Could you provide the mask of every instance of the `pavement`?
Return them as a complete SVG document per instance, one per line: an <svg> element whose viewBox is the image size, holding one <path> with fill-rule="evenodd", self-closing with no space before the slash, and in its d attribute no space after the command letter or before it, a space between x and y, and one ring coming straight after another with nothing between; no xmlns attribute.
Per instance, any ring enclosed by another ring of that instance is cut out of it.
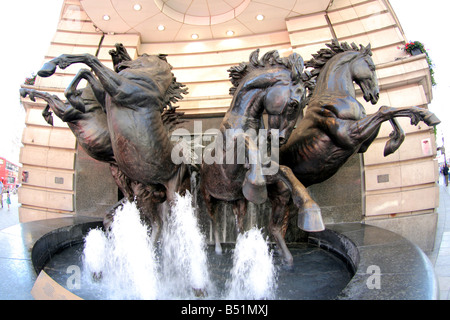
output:
<svg viewBox="0 0 450 320"><path fill-rule="evenodd" d="M18 195L16 194L11 194L11 204L9 210L6 201L6 194L4 194L3 197L3 209L0 204L0 230L17 224L20 223L19 218L18 209L20 205L18 202Z"/></svg>
<svg viewBox="0 0 450 320"><path fill-rule="evenodd" d="M431 262L434 267L436 276L438 280L440 292L440 300L450 300L450 184L446 187L441 178L439 182L440 198L440 202L438 210L438 223L434 250L426 253ZM6 204L6 197L4 197L3 208L0 207L0 230L20 223L19 219L18 210L20 206L18 202L18 194L14 195L11 195L11 204L9 210Z"/></svg>
<svg viewBox="0 0 450 320"><path fill-rule="evenodd" d="M447 186L443 185L442 176L439 182L440 194L439 200L440 200L438 211L438 223L436 235L435 246L433 252L427 254L434 267L440 290L440 300L450 300L450 184Z"/></svg>

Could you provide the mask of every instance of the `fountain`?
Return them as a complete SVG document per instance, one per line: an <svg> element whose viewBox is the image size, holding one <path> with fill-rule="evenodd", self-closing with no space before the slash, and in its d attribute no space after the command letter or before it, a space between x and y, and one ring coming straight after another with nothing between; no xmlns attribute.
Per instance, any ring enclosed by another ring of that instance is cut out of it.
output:
<svg viewBox="0 0 450 320"><path fill-rule="evenodd" d="M179 195L173 211L179 213L171 216L168 225L162 232L161 242L153 246L148 228L141 222L138 211L134 203L126 203L118 210L108 233L100 228L91 228L83 238L54 254L42 269L62 286L84 299L105 299L210 300L252 300L285 299L330 299L337 295L351 279L352 272L343 259L332 253L311 244L301 243L290 247L294 257L294 269L284 268L272 245L263 234L262 230L255 227L239 235L235 244L224 244L225 249L222 255L217 255L212 245L207 245L198 225L189 194L185 198ZM71 273L67 271L74 266L81 269L80 285L76 288L70 283ZM316 288L327 288L319 293Z"/></svg>
<svg viewBox="0 0 450 320"><path fill-rule="evenodd" d="M421 121L432 127L440 122L430 111L417 107L394 108L383 106L375 114L366 116L364 108L355 98L354 82L360 86L365 100L377 104L379 92L370 45L363 47L334 41L306 62L296 53L282 58L275 49L259 57L259 49L252 52L248 61L230 69L232 103L212 141L208 146L198 145L187 130L178 128L183 116L173 105L187 93L185 86L176 81L165 55L142 55L133 61L120 43L112 51L114 71L107 68L95 56L64 54L46 63L38 74L43 77L51 76L58 67L63 69L75 63L83 63L92 70L81 69L66 91L67 102L43 92L21 88L21 95L44 99L48 104L42 115L51 125L53 113L68 123L80 146L94 159L107 163L124 198L106 214L102 222L74 225L70 231L63 228L37 242L33 250L36 271L45 272L59 284L85 299L333 299L351 296L365 263L360 252L367 244L360 239L361 233L372 232L373 228L359 224L325 226L320 207L311 195L308 187L328 180L356 154L364 152L374 140L382 123L389 120L394 130L385 146L385 156L396 151L405 137L395 117L409 117L415 126ZM235 239L228 244L221 240L223 212L220 203L228 203L233 210ZM301 231L303 242L285 240ZM252 210L256 218L249 226L246 222ZM83 275L78 278L66 270L80 270ZM82 78L89 83L84 89L77 89ZM205 215L212 228L204 227ZM293 215L298 222L292 225Z"/></svg>
<svg viewBox="0 0 450 320"><path fill-rule="evenodd" d="M276 271L273 262L273 258L266 243L259 229L254 228L238 236L235 249L233 256L233 266L231 272L231 279L227 280L227 286L228 290L227 299L235 300L250 299L254 300L271 299L275 298L276 280Z"/></svg>
<svg viewBox="0 0 450 320"><path fill-rule="evenodd" d="M118 299L191 299L202 298L261 299L273 297L275 286L275 268L269 250L268 244L258 229L253 229L238 237L235 250L232 255L233 259L231 277L225 284L224 289L212 281L208 264L208 250L203 234L200 232L191 202L191 195L187 193L186 197L177 196L171 215L164 227L161 242L157 248L153 246L146 226L140 222L139 212L133 203L126 203L118 211L108 234L99 229L92 229L86 236L82 253L82 264L85 277L83 287L88 288L88 294L92 296L94 291L106 293L105 298Z"/></svg>

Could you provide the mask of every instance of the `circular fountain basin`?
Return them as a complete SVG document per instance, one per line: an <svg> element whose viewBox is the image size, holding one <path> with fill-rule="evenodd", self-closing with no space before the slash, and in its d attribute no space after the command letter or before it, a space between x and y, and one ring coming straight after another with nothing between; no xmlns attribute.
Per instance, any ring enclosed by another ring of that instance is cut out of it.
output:
<svg viewBox="0 0 450 320"><path fill-rule="evenodd" d="M353 275L347 264L334 254L315 245L304 243L300 243L290 246L290 250L294 258L294 267L289 269L283 267L278 258L274 258L277 271L277 287L274 299L287 300L334 299L345 287L351 279ZM90 300L108 298L108 294L101 286L94 284L88 279L82 278L79 288L73 288L73 266L77 266L82 270L82 261L83 243L78 243L64 249L55 254L46 264L42 270L60 285L83 299ZM232 254L234 245L225 243L223 255L215 254L213 246L209 246L207 251L210 275L217 291L216 296L207 296L206 299L223 299L226 281L229 277L232 266Z"/></svg>
<svg viewBox="0 0 450 320"><path fill-rule="evenodd" d="M278 299L391 299L398 300L421 299L438 299L438 286L432 265L426 256L418 247L399 235L381 228L359 223L344 223L346 224L327 225L325 231L310 234L307 243L300 243L291 246L296 266L293 271L280 269L279 276ZM67 281L70 276L67 272L67 257L73 260L74 265L78 265L84 236L90 228L101 226L102 221L70 225L56 229L40 237L33 245L31 260L38 277L31 293L35 299L50 299L55 297L94 299L103 299L102 297L88 296L83 293L77 294L75 289L68 290ZM231 245L226 247L224 256L217 256L210 251L208 255L215 259L225 259L232 249ZM372 286L374 277L380 278L380 287ZM324 260L329 269L325 271L323 264ZM333 284L326 283L333 279ZM310 259L307 264L304 259Z"/></svg>

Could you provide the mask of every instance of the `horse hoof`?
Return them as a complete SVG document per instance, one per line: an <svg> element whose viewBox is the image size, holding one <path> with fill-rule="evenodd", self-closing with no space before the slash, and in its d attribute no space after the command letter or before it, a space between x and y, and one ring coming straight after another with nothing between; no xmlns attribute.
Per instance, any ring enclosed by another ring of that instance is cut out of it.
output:
<svg viewBox="0 0 450 320"><path fill-rule="evenodd" d="M320 209L315 203L312 207L304 209L303 211L299 212L298 217L298 227L303 230L309 232L317 232L325 230L325 227L322 218Z"/></svg>
<svg viewBox="0 0 450 320"><path fill-rule="evenodd" d="M423 120L428 126L432 126L440 124L441 122L437 116L433 113L432 113L425 117L424 118Z"/></svg>
<svg viewBox="0 0 450 320"><path fill-rule="evenodd" d="M28 94L29 99L34 102L36 101L34 94L34 90L30 90L22 88L19 90L21 97L25 98Z"/></svg>
<svg viewBox="0 0 450 320"><path fill-rule="evenodd" d="M56 64L50 61L50 62L45 63L43 67L38 71L38 75L41 77L48 77L54 74L56 70Z"/></svg>
<svg viewBox="0 0 450 320"><path fill-rule="evenodd" d="M267 189L265 184L263 185L258 185L252 184L247 181L243 184L242 190L243 194L246 199L251 202L255 204L262 204L266 202L268 196L267 195Z"/></svg>
<svg viewBox="0 0 450 320"><path fill-rule="evenodd" d="M395 152L400 146L403 142L405 137L403 136L400 137L395 139L394 138L387 141L384 150L384 157L386 157L391 154Z"/></svg>

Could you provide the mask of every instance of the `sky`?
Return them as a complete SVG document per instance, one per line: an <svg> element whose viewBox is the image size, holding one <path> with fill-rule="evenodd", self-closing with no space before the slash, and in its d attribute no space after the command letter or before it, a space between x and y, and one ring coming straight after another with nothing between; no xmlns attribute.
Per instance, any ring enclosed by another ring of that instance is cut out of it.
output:
<svg viewBox="0 0 450 320"><path fill-rule="evenodd" d="M52 39L55 34L61 11L63 0L16 0L8 2L7 10L4 9L0 23L2 50L0 50L0 69L2 69L0 80L0 156L19 165L19 155L25 119L25 112L20 102L19 90L22 83L41 68Z"/></svg>
<svg viewBox="0 0 450 320"><path fill-rule="evenodd" d="M0 20L1 37L3 48L0 52L0 60L3 77L0 77L1 85L0 120L0 156L19 165L20 144L25 120L25 112L20 103L19 92L20 86L26 78L36 73L41 68L46 54L56 30L62 6L63 0L15 0L8 3L8 9ZM446 92L450 92L450 80L446 72L450 71L450 57L448 38L448 19L446 7L447 0L389 0L399 20L408 41L419 41L424 44L434 65L436 84L433 88L433 100L429 107L443 122L438 126L437 146L442 146L442 134L445 138L445 143L450 151L450 108L447 102Z"/></svg>

